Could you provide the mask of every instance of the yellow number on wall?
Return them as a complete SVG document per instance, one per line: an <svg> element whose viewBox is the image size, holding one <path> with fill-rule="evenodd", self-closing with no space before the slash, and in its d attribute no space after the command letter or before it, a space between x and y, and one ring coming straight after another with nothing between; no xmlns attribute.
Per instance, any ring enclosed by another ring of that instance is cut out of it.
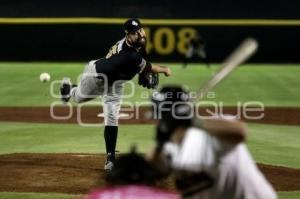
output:
<svg viewBox="0 0 300 199"><path fill-rule="evenodd" d="M155 32L154 37L154 45L156 50L158 54L166 55L171 53L174 51L175 45L175 35L172 29L165 27L161 28L160 28ZM163 40L164 36L166 40L165 45L164 47L163 43Z"/></svg>
<svg viewBox="0 0 300 199"><path fill-rule="evenodd" d="M178 33L177 50L180 54L185 54L187 52L188 48L188 44L191 39L192 38L196 36L197 32L194 28L181 28Z"/></svg>
<svg viewBox="0 0 300 199"><path fill-rule="evenodd" d="M151 51L155 51L155 53L162 55L168 55L174 52L176 49L179 54L184 54L187 52L188 48L188 44L191 39L192 38L197 34L197 30L193 28L189 27L185 27L180 29L176 33L172 28L166 27L160 27L155 30L156 31L151 31L151 27L144 27L145 32L147 37L147 44L146 49L147 53L151 53Z"/></svg>
<svg viewBox="0 0 300 199"><path fill-rule="evenodd" d="M152 40L151 39L151 35L150 28L148 27L144 27L144 30L146 34L147 39L147 43L146 48L147 53L150 53L153 47Z"/></svg>

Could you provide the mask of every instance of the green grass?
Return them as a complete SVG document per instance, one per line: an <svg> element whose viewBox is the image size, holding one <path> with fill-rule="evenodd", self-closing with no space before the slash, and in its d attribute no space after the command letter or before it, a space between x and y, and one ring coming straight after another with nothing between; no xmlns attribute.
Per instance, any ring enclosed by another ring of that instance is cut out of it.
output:
<svg viewBox="0 0 300 199"><path fill-rule="evenodd" d="M248 145L253 156L256 161L269 164L286 166L300 169L300 158L299 154L300 148L300 130L299 126L287 126L273 125L249 124L249 133Z"/></svg>
<svg viewBox="0 0 300 199"><path fill-rule="evenodd" d="M105 153L105 148L103 134L103 127L82 127L78 125L61 125L39 124L11 123L0 123L1 127L0 132L0 154L15 153L20 153L24 152L29 153ZM127 152L132 144L136 143L138 146L140 151L144 152L149 149L150 149L153 143L154 133L154 127L150 125L123 125L119 127L120 131L118 138L118 144L117 149L123 152Z"/></svg>
<svg viewBox="0 0 300 199"><path fill-rule="evenodd" d="M238 101L244 102L247 101L260 101L269 106L300 106L300 75L300 68L296 65L275 65L257 64L255 65L244 65L236 70L233 74L222 83L216 87L213 100L218 102L222 101L226 105L236 105ZM59 99L51 97L49 90L50 83L43 83L39 82L39 74L42 72L47 72L51 74L52 80L60 80L63 76L70 76L73 82L77 80L77 76L82 72L85 63L0 63L0 89L0 106L48 106L55 101L59 101ZM173 76L167 78L161 75L161 85L174 83L184 85L192 91L197 90L202 83L211 77L211 72L217 70L217 64L210 71L205 66L192 64L185 70L182 69L180 64L165 64L172 67L173 72ZM150 91L140 87L136 87L134 96L123 100L132 102L143 101L148 101L149 97ZM58 96L58 84L56 84L54 91ZM130 93L131 89L127 86L124 93ZM94 103L98 103L96 100Z"/></svg>
<svg viewBox="0 0 300 199"><path fill-rule="evenodd" d="M76 195L65 194L55 193L24 193L6 192L0 192L0 199L54 199L52 198L59 199L69 199L80 198L80 196Z"/></svg>
<svg viewBox="0 0 300 199"><path fill-rule="evenodd" d="M300 67L296 65L283 64L277 65L255 64L257 65L244 65L238 69L214 89L214 98L208 99L218 102L222 102L226 105L236 105L238 101L242 102L251 101L260 101L267 106L300 106ZM63 125L12 123L0 122L0 154L17 153L104 153L103 128L81 127L77 125ZM78 76L82 71L85 63L0 63L0 106L47 106L60 100L51 96L49 91L50 83L40 83L39 74L43 72L51 73L51 80L60 80L65 76L71 77L72 81L76 82ZM299 127L295 126L261 125L250 123L249 128L250 134L247 143L252 155L257 162L291 167L300 169L300 138ZM164 64L172 67L173 76L165 78L162 74L160 78L161 85L174 83L183 85L194 91L198 89L201 84L212 76L212 72L217 70L217 65L214 65L211 71L201 65L191 64L186 70L182 69L180 64ZM153 145L154 125L120 125L117 149L127 153L132 143L136 143L140 152L147 152ZM44 199L53 198L64 199L78 197L73 195L51 193L47 194L31 193L12 193L0 192L0 199L38 198ZM140 87L136 87L133 97L124 99L124 101L137 102L148 101L151 91ZM289 199L300 198L300 192L279 192L279 199ZM59 86L57 83L53 89L58 96ZM131 88L127 86L124 93L129 93ZM92 102L98 105L99 101Z"/></svg>
<svg viewBox="0 0 300 199"><path fill-rule="evenodd" d="M1 127L0 132L0 154L28 152L26 153L104 153L103 127L98 128L92 127L81 127L77 125L61 125L39 124L11 123L0 123ZM300 148L300 138L299 127L295 126L261 125L259 124L249 124L249 137L247 143L252 154L257 162L269 164L280 165L289 167L300 168L300 158L299 154ZM154 144L154 125L121 125L118 140L117 149L124 153L128 151L133 143L137 145L140 152L147 152Z"/></svg>
<svg viewBox="0 0 300 199"><path fill-rule="evenodd" d="M278 192L279 199L299 199L300 197L300 191L295 191L291 192Z"/></svg>

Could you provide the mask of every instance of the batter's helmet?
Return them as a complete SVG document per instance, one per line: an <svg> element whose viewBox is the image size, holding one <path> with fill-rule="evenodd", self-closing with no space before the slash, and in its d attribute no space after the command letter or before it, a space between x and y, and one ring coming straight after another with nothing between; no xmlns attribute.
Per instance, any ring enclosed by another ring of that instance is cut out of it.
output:
<svg viewBox="0 0 300 199"><path fill-rule="evenodd" d="M152 97L153 107L153 114L154 118L159 120L157 127L157 132L156 137L157 141L161 144L169 140L170 137L175 129L180 126L184 126L186 127L191 126L194 115L194 107L192 103L189 99L189 95L187 91L180 86L165 86L158 92L153 93Z"/></svg>

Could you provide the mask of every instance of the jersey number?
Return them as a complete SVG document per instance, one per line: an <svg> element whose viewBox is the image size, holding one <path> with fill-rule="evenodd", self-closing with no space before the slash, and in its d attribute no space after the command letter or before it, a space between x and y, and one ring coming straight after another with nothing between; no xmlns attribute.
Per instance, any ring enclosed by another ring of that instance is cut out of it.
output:
<svg viewBox="0 0 300 199"><path fill-rule="evenodd" d="M117 50L118 44L115 44L115 45L111 47L107 55L106 54L106 59L110 58L111 56L117 53Z"/></svg>

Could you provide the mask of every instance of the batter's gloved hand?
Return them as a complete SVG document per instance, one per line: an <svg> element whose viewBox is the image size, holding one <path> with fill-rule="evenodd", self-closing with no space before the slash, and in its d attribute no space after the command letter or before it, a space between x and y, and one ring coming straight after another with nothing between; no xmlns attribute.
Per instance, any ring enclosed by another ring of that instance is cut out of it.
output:
<svg viewBox="0 0 300 199"><path fill-rule="evenodd" d="M151 72L152 71L146 71L141 73L140 72L138 80L138 84L149 89L156 89L159 83L159 74Z"/></svg>

